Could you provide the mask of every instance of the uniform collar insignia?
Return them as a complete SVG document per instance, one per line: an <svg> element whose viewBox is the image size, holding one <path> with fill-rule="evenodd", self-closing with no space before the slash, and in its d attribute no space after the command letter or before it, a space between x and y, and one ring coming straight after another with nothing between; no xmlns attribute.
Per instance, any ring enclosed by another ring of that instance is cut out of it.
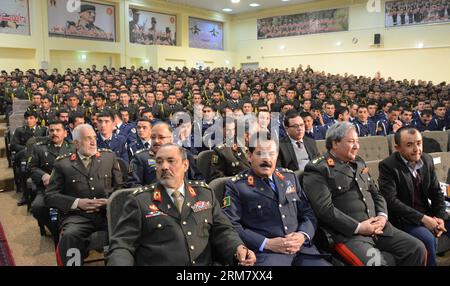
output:
<svg viewBox="0 0 450 286"><path fill-rule="evenodd" d="M232 150L235 152L236 152L238 148L237 144L233 144L232 146Z"/></svg>
<svg viewBox="0 0 450 286"><path fill-rule="evenodd" d="M369 168L367 167L365 167L362 171L363 174L367 174L369 172Z"/></svg>
<svg viewBox="0 0 450 286"><path fill-rule="evenodd" d="M248 175L247 182L248 185L253 187L254 185L254 180L253 176L250 175L249 177Z"/></svg>
<svg viewBox="0 0 450 286"><path fill-rule="evenodd" d="M100 152L96 152L95 157L98 158L101 156Z"/></svg>
<svg viewBox="0 0 450 286"><path fill-rule="evenodd" d="M157 206L153 204L151 204L150 206L149 204L149 209L153 212L155 212L159 210Z"/></svg>
<svg viewBox="0 0 450 286"><path fill-rule="evenodd" d="M75 161L77 157L75 153L71 155L70 159L71 161Z"/></svg>
<svg viewBox="0 0 450 286"><path fill-rule="evenodd" d="M327 161L328 166L331 167L335 167L335 163L333 159L332 158L328 158Z"/></svg>
<svg viewBox="0 0 450 286"><path fill-rule="evenodd" d="M153 194L153 201L157 201L160 202L162 201L161 194L160 190L159 189L155 189L154 193Z"/></svg>
<svg viewBox="0 0 450 286"><path fill-rule="evenodd" d="M275 175L281 180L284 180L285 178L286 177L279 172L280 171L275 171Z"/></svg>
<svg viewBox="0 0 450 286"><path fill-rule="evenodd" d="M194 198L196 197L196 193L194 189L193 190L192 186L189 185L188 188L188 190L191 196Z"/></svg>

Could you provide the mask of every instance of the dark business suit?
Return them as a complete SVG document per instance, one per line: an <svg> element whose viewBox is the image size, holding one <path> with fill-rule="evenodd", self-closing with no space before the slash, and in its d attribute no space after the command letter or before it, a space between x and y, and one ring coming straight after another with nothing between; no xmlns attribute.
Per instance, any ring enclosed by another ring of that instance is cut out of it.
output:
<svg viewBox="0 0 450 286"><path fill-rule="evenodd" d="M299 169L299 167L295 152L289 136L287 136L280 139L280 144L278 160L277 165L295 171ZM312 160L320 155L316 145L315 140L308 137L304 136L303 141L306 151L310 160Z"/></svg>
<svg viewBox="0 0 450 286"><path fill-rule="evenodd" d="M379 180L380 190L386 199L392 223L401 229L420 239L426 246L429 254L428 261L428 265L435 265L436 246L436 242L434 237L430 231L422 225L421 220L424 215L441 218L445 220L449 220L445 208L444 194L441 191L435 170L432 157L424 152L421 157L423 165L418 171L421 178L420 189L415 188L413 178L409 169L402 159L399 152L395 152L380 163L379 168L380 173ZM425 213L416 208L417 202L414 201L419 198L421 207L425 209ZM450 226L450 222L446 221L446 225Z"/></svg>

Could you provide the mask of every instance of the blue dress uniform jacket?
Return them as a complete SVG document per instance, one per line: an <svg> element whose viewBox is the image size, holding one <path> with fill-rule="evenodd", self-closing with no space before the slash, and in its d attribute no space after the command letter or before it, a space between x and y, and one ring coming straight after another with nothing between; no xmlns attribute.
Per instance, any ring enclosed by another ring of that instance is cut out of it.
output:
<svg viewBox="0 0 450 286"><path fill-rule="evenodd" d="M389 135L394 133L393 128L394 123L387 121L389 120L381 119L383 120L379 120L376 125L376 135L385 136Z"/></svg>
<svg viewBox="0 0 450 286"><path fill-rule="evenodd" d="M149 185L156 182L156 167L155 154L149 149L144 149L137 152L134 157L131 161L128 170L128 180L126 184L127 187L136 187ZM192 180L204 180L203 176L196 166L195 160L191 154L187 151L187 158L189 161L189 168L186 174L186 178Z"/></svg>
<svg viewBox="0 0 450 286"><path fill-rule="evenodd" d="M139 138L137 138L136 128L135 124L131 123L122 123L119 129L116 130L116 134L121 135L127 138L127 143L130 144L130 143L135 141Z"/></svg>
<svg viewBox="0 0 450 286"><path fill-rule="evenodd" d="M126 164L127 166L129 163L129 159L127 149L127 138L121 135L118 135L113 133L112 136L111 140L108 145L102 138L100 134L97 134L97 148L108 149L112 150L115 154L116 154L117 158L122 159Z"/></svg>
<svg viewBox="0 0 450 286"><path fill-rule="evenodd" d="M149 266L153 265L164 266L193 266L212 265L215 260L224 264L233 264L233 257L239 245L243 244L237 233L221 210L219 203L214 194L204 182L185 181L185 193L183 207L180 215L171 199L162 185L156 183L136 191L132 194L125 205L121 216L111 235L109 251L107 258L108 265L117 266Z"/></svg>
<svg viewBox="0 0 450 286"><path fill-rule="evenodd" d="M282 237L293 232L304 232L312 240L314 236L317 224L317 220L311 207L305 195L302 190L294 172L289 170L279 168L273 175L273 180L277 189L277 193L261 178L255 175L251 169L242 172L226 182L225 186L224 211L239 234L245 245L254 251L257 256L257 261L271 253L266 250L260 252L259 250L266 238ZM300 253L312 255L321 255L315 246L308 241L300 248Z"/></svg>
<svg viewBox="0 0 450 286"><path fill-rule="evenodd" d="M137 152L141 150L147 149L151 146L147 147L145 147L141 139L139 137L137 140L133 142L128 145L128 151L129 159L131 160Z"/></svg>
<svg viewBox="0 0 450 286"><path fill-rule="evenodd" d="M361 123L358 119L356 119L352 122L355 126L359 137L375 136L376 134L376 124L372 121L368 120L367 124L365 124Z"/></svg>

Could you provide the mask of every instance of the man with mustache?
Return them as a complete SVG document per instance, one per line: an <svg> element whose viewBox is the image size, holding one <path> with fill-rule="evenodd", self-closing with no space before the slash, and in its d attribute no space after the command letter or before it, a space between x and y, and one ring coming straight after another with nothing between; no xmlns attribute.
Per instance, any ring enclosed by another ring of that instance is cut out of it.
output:
<svg viewBox="0 0 450 286"><path fill-rule="evenodd" d="M242 172L226 183L223 204L224 211L246 245L256 253L256 266L328 266L329 264L314 245L313 240L317 224L317 220L302 189L296 176L293 172L286 169L276 169L278 151L276 142L266 133L259 133L260 137L256 134L250 138L249 159L252 169ZM266 134L268 139L262 139Z"/></svg>
<svg viewBox="0 0 450 286"><path fill-rule="evenodd" d="M40 141L34 145L32 147L31 153L28 159L28 167L31 173L31 178L36 188L37 192L36 196L31 205L31 212L38 222L40 229L41 235L45 235L45 225L49 229L53 236L55 241L57 241L58 234L57 230L50 220L49 213L49 208L45 206L44 199L45 188L49 185L50 175L53 169L54 163L57 157L67 154L72 152L72 144L66 141L67 133L64 122L57 120L49 123L49 136L45 141Z"/></svg>
<svg viewBox="0 0 450 286"><path fill-rule="evenodd" d="M73 132L73 142L77 151L57 158L45 194L45 204L60 211L59 231L60 235L57 251L57 258L58 264L67 266L76 265L81 265L83 261L73 261L74 250L78 250L80 257L87 257L86 251L89 241L89 237L94 231L107 230L106 209L107 198L114 190L121 187L123 175L118 162L115 153L108 149L97 149L96 134L91 125L83 124L76 127Z"/></svg>
<svg viewBox="0 0 450 286"><path fill-rule="evenodd" d="M163 122L159 122L152 126L151 135L151 145L150 149L144 149L136 152L133 159L131 161L128 170L128 180L126 185L129 187L135 187L148 185L154 183L156 179L156 171L155 167L156 165L155 156L160 147L165 144L173 143L173 131L169 124ZM193 180L203 180L203 176L197 168L196 165L195 160L192 155L188 153L189 168L186 174L188 179Z"/></svg>
<svg viewBox="0 0 450 286"><path fill-rule="evenodd" d="M246 248L226 217L222 212L213 191L203 182L185 180L185 173L189 167L189 163L185 149L177 145L170 143L160 147L156 155L157 182L147 187L139 189L132 194L124 206L122 214L111 235L109 252L107 258L107 266L151 266L155 265L164 266L196 266L211 265L216 261L227 265L237 263L250 266L255 263L255 254L250 250Z"/></svg>
<svg viewBox="0 0 450 286"><path fill-rule="evenodd" d="M417 238L421 240L426 246L428 254L428 265L432 266L436 266L436 239L444 233L449 234L446 230L450 228L450 223L446 211L445 202L438 179L437 180L433 159L430 155L423 153L423 139L421 134L414 126L407 126L399 129L394 137L396 150L392 155L382 161L379 166L380 170L379 184L381 193L385 196L393 224Z"/></svg>
<svg viewBox="0 0 450 286"><path fill-rule="evenodd" d="M327 153L311 162L306 166L303 179L303 186L313 209L323 227L327 229L334 242L334 250L346 262L353 266L378 266L382 265L423 266L426 261L426 249L422 242L415 238L391 225L388 221L388 212L385 199L379 191L370 175L364 161L357 155L359 148L358 136L355 125L348 122L339 122L329 128L326 135L326 143Z"/></svg>

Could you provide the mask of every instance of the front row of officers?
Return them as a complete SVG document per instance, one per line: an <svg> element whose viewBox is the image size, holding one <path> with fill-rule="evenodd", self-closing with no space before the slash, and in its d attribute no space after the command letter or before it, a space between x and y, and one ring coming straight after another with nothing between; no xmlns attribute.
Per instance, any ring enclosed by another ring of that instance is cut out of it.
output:
<svg viewBox="0 0 450 286"><path fill-rule="evenodd" d="M142 164L130 165L129 176L137 173L136 169L151 167L143 172L151 172L156 179L149 184L145 183L130 195L110 236L107 265L244 265L323 266L330 265L330 253L347 265L436 265L436 240L449 226L444 200L430 155L422 153L422 136L414 127L404 127L398 130L395 136L397 152L380 163L380 191L376 186L365 163L357 154L359 149L358 136L353 123L341 122L329 127L326 140L327 153L307 163L301 181L293 171L276 167L279 154L277 144L267 133L256 133L249 139L248 168L225 183L225 195L221 198L203 182L189 179L190 161L185 149L170 142L170 130L165 122L153 125L152 142L157 142L153 148L142 152L148 160ZM57 258L61 265L72 265L72 249L77 249L85 257L90 234L107 228L106 209L107 200L111 193L123 186L123 178L127 172L119 162L115 153L107 149L98 149L96 134L89 124L81 124L72 131L74 151L58 157L51 168L33 172L33 181L41 186L41 200L45 206L58 209L59 215ZM43 160L61 152L62 124L50 124L51 143L34 146L32 160ZM328 234L333 241L326 253L315 246L317 229ZM40 161L33 166L47 165ZM48 151L39 150L47 145Z"/></svg>

